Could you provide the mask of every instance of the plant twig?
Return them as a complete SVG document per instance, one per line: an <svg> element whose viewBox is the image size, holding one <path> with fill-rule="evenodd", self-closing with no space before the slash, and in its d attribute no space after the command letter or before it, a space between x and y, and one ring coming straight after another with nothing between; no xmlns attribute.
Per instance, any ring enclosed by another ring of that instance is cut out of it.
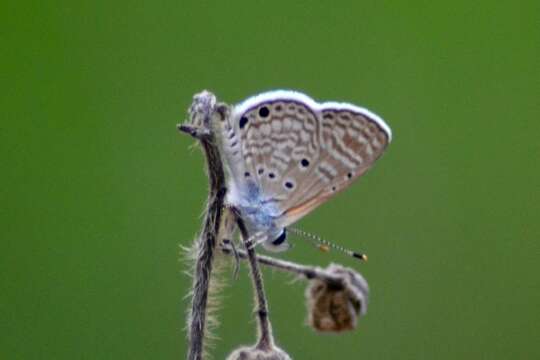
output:
<svg viewBox="0 0 540 360"><path fill-rule="evenodd" d="M302 276L309 280L314 279L319 279L331 284L342 286L343 284L343 277L335 275L320 267L304 265L264 255L256 255L257 262L263 265L285 272L291 273ZM237 257L243 260L248 260L248 255L246 251L237 249ZM233 255L232 249L226 248L221 248L222 252L228 255ZM365 292L369 291L366 285Z"/></svg>
<svg viewBox="0 0 540 360"><path fill-rule="evenodd" d="M196 262L194 268L191 311L188 317L189 344L188 355L188 360L201 360L204 349L205 330L207 311L209 285L216 242L218 235L222 214L224 199L226 193L224 172L220 157L219 151L215 144L211 126L212 117L225 110L223 105L216 106L216 97L208 92L204 91L194 96L194 100L189 113L190 118L187 123L178 126L179 130L188 134L199 140L206 160L209 183L209 192L202 230L196 244Z"/></svg>
<svg viewBox="0 0 540 360"><path fill-rule="evenodd" d="M262 265L266 265L275 269L304 277L309 282L305 293L308 312L308 323L314 330L322 332L339 332L353 330L357 325L358 317L366 315L368 303L369 289L367 282L362 275L353 269L344 267L338 264L331 264L325 268L314 266L301 265L296 263L267 256L257 255L255 260ZM229 241L223 241L220 248L223 253L232 255ZM238 250L235 256L243 260L248 259L248 253L243 250Z"/></svg>
<svg viewBox="0 0 540 360"><path fill-rule="evenodd" d="M247 231L246 227L237 211L233 211L237 217L237 223L246 249L247 257L249 261L252 281L255 294L255 298L257 305L256 311L257 315L259 334L258 340L255 349L265 351L271 351L274 347L274 340L272 332L271 325L269 318L267 300L265 294L263 280L258 264L257 257L253 245L252 247L250 236Z"/></svg>

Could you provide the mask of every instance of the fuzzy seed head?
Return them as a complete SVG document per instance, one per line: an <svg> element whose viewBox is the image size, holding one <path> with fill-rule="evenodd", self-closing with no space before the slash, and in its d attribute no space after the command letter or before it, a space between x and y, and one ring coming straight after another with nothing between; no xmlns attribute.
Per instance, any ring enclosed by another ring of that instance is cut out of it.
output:
<svg viewBox="0 0 540 360"><path fill-rule="evenodd" d="M269 350L264 350L258 349L254 347L241 347L233 351L227 358L227 360L291 360L290 356L285 352L279 348L274 346Z"/></svg>
<svg viewBox="0 0 540 360"><path fill-rule="evenodd" d="M369 289L365 280L360 274L353 270L332 263L326 270L335 277L339 281L330 281L322 279L312 279L306 290L306 296L308 311L308 323L311 327L320 332L339 332L352 330L356 328L358 317L367 313L367 302Z"/></svg>

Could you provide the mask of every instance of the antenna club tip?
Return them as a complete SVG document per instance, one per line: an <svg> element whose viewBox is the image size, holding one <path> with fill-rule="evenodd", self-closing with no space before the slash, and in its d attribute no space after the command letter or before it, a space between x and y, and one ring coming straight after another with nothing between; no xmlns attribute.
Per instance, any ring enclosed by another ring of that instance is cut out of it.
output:
<svg viewBox="0 0 540 360"><path fill-rule="evenodd" d="M354 257L360 260L365 261L367 262L368 260L368 256L365 254L353 253L353 257Z"/></svg>
<svg viewBox="0 0 540 360"><path fill-rule="evenodd" d="M329 252L330 250L329 246L328 245L320 244L319 246L318 244L318 249L323 252Z"/></svg>

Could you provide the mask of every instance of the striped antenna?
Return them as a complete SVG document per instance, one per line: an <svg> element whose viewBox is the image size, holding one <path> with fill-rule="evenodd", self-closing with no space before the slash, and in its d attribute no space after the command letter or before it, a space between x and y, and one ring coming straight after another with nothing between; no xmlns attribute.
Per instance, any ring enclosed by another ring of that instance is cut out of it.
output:
<svg viewBox="0 0 540 360"><path fill-rule="evenodd" d="M367 261L368 259L367 255L350 250L324 239L317 235L295 228L290 227L287 229L295 234L303 237L313 242L318 249L324 252L328 252L331 249L337 250L357 259Z"/></svg>

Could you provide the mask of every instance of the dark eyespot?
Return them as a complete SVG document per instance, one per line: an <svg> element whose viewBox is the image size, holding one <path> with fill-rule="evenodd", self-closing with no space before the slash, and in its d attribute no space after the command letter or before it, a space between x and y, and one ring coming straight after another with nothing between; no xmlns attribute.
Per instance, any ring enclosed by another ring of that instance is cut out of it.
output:
<svg viewBox="0 0 540 360"><path fill-rule="evenodd" d="M250 177L250 173L249 172L245 172L244 175L246 177Z"/></svg>
<svg viewBox="0 0 540 360"><path fill-rule="evenodd" d="M284 185L289 189L292 189L294 186L292 182L287 181Z"/></svg>
<svg viewBox="0 0 540 360"><path fill-rule="evenodd" d="M352 178L352 173L349 172L347 175L347 176L349 179Z"/></svg>
<svg viewBox="0 0 540 360"><path fill-rule="evenodd" d="M244 128L244 127L247 123L248 122L248 118L244 116L242 117L241 117L239 122L239 126L241 129Z"/></svg>
<svg viewBox="0 0 540 360"><path fill-rule="evenodd" d="M268 174L269 178L273 179L274 177L275 179L275 174L271 172L271 173Z"/></svg>
<svg viewBox="0 0 540 360"><path fill-rule="evenodd" d="M322 118L331 120L333 119L333 115L329 113L327 113L322 116L324 117Z"/></svg>
<svg viewBox="0 0 540 360"><path fill-rule="evenodd" d="M273 245L278 246L285 242L286 238L286 229L283 229L282 233L275 239L272 242Z"/></svg>
<svg viewBox="0 0 540 360"><path fill-rule="evenodd" d="M304 159L301 160L301 164L304 168L305 167L309 166L309 162L308 160L304 158Z"/></svg>
<svg viewBox="0 0 540 360"><path fill-rule="evenodd" d="M267 117L269 114L269 109L265 106L264 106L259 109L259 115L262 117Z"/></svg>

